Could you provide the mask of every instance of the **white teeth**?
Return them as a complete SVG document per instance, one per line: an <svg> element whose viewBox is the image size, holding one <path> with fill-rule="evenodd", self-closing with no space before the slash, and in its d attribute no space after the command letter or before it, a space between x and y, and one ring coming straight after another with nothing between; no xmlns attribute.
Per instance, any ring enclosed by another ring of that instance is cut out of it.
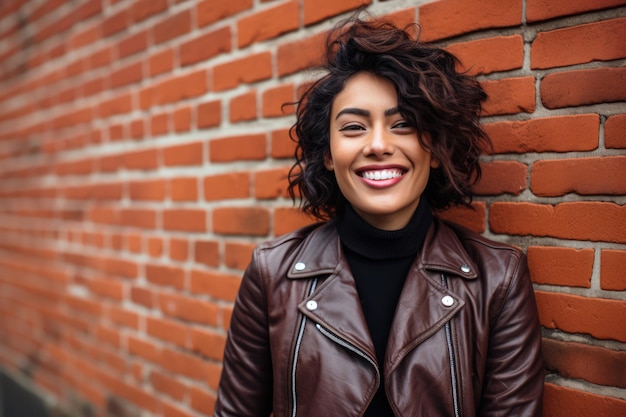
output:
<svg viewBox="0 0 626 417"><path fill-rule="evenodd" d="M370 180L385 180L395 178L402 176L402 171L394 169L392 170L368 171L363 172L363 178Z"/></svg>

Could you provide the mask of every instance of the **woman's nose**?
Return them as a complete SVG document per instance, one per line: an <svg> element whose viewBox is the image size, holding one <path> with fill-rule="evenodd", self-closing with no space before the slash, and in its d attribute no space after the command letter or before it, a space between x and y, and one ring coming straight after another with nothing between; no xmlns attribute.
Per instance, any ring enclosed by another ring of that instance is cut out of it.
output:
<svg viewBox="0 0 626 417"><path fill-rule="evenodd" d="M393 153L393 139L389 132L382 128L374 128L369 136L367 145L364 150L367 155L371 155L379 157L384 155Z"/></svg>

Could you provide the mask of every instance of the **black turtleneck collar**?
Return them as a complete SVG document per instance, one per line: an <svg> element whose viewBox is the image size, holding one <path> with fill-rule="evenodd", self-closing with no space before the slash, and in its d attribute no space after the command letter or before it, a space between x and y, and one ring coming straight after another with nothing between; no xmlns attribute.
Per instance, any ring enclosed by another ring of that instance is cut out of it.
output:
<svg viewBox="0 0 626 417"><path fill-rule="evenodd" d="M432 222L432 215L429 204L422 198L418 207L407 225L400 230L388 231L377 228L369 224L359 216L349 203L345 207L337 217L337 231L344 246L360 255L370 259L390 259L401 258L414 255L419 251L424 241L427 232Z"/></svg>

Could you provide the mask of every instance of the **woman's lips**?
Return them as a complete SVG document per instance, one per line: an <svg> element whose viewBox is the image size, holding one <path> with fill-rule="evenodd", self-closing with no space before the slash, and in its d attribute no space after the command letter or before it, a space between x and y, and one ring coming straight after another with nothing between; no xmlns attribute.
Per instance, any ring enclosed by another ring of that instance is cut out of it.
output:
<svg viewBox="0 0 626 417"><path fill-rule="evenodd" d="M401 181L406 171L400 168L379 168L377 169L369 168L358 170L357 174L364 183L374 188L384 188L392 186Z"/></svg>

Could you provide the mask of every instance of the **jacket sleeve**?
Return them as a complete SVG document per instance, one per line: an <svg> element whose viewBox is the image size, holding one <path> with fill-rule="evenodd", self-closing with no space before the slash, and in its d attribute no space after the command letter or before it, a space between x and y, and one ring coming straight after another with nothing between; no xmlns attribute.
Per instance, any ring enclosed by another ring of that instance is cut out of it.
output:
<svg viewBox="0 0 626 417"><path fill-rule="evenodd" d="M217 395L215 410L215 417L260 417L270 416L272 405L272 369L268 330L267 307L260 271L258 253L255 249L252 260L245 273L236 299L224 353L223 367Z"/></svg>
<svg viewBox="0 0 626 417"><path fill-rule="evenodd" d="M478 415L482 417L506 416L511 417L542 417L542 411L544 375L541 351L541 333L535 299L525 255L520 253L507 289L503 288L504 294L500 310L490 331L489 346L485 377Z"/></svg>

